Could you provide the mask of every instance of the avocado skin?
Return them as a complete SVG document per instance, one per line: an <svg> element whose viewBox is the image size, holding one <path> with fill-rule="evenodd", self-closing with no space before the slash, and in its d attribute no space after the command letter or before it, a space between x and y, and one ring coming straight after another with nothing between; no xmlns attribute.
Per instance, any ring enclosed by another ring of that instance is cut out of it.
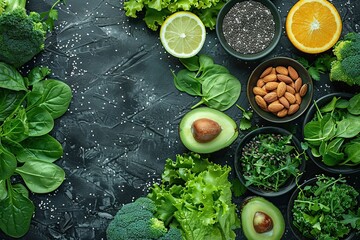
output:
<svg viewBox="0 0 360 240"><path fill-rule="evenodd" d="M192 110L185 114L181 121L179 125L179 133L180 139L184 146L191 151L204 154L211 153L215 152L231 145L235 140L238 136L238 129L237 125L234 120L224 113L220 111L211 108L205 107L201 107ZM221 132L216 138L209 142L203 143L197 142L192 133L191 127L194 121L201 118L207 118L216 122L221 126Z"/></svg>
<svg viewBox="0 0 360 240"><path fill-rule="evenodd" d="M285 221L283 216L279 209L272 203L264 198L256 196L257 197L250 197L244 200L241 211L241 215L242 229L244 234L248 240L280 240L283 235L285 231ZM257 233L253 226L253 220L254 216L257 211L263 212L271 218L273 222L273 228L271 232L265 233Z"/></svg>

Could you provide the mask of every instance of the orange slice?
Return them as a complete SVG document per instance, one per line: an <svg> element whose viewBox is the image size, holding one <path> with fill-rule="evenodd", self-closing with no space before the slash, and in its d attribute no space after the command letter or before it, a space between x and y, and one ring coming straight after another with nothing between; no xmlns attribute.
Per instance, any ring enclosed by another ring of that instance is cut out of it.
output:
<svg viewBox="0 0 360 240"><path fill-rule="evenodd" d="M329 2L325 0L299 0L290 10L286 19L286 32L289 39L296 48L306 53L317 54L329 50L338 40L341 34L342 28L342 20L336 8Z"/></svg>

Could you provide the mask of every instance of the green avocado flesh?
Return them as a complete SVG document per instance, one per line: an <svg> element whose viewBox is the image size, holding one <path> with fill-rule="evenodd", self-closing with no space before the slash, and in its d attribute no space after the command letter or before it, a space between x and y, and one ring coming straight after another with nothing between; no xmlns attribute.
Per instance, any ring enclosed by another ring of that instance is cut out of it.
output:
<svg viewBox="0 0 360 240"><path fill-rule="evenodd" d="M222 112L217 110L205 107L200 107L202 108L197 108L187 113L182 119L179 126L179 132L180 138L185 147L194 152L199 153L211 153L219 150L224 148L228 146L234 142L238 135L238 129L236 123L229 116ZM221 129L220 134L210 141L203 143L199 142L194 138L192 130L192 126L195 121L202 118L206 118L216 122L220 125Z"/></svg>
<svg viewBox="0 0 360 240"><path fill-rule="evenodd" d="M242 208L241 215L242 229L245 235L248 240L280 240L285 230L285 223L283 215L277 207L267 200L261 197L253 197L245 203ZM262 212L268 215L271 219L273 224L273 228L269 231L263 233L259 233L255 230L253 222L254 217L257 212Z"/></svg>

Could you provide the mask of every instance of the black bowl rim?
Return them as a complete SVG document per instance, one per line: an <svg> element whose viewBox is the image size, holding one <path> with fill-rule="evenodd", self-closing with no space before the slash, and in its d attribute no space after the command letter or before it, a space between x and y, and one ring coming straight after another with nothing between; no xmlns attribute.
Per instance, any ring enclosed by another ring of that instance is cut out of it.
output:
<svg viewBox="0 0 360 240"><path fill-rule="evenodd" d="M339 173L344 174L353 174L359 172L360 172L360 164L358 167L354 168L355 167L340 166L334 167L328 166L323 163L322 163L321 159L316 157L312 155L311 150L312 149L307 149L307 154L310 158L318 167L327 172L339 174ZM323 102L325 104L331 100L334 96L350 99L354 94L343 92L335 92L323 96L318 99L315 101L317 104ZM304 140L304 128L306 124L307 123L312 120L316 111L316 108L314 103L313 103L308 110L306 114L303 122L302 131L302 136ZM329 101L325 101L328 100L329 98Z"/></svg>
<svg viewBox="0 0 360 240"><path fill-rule="evenodd" d="M299 240L312 240L304 237L303 237L299 231L294 225L293 227L292 218L292 209L294 201L298 194L300 190L300 188L302 189L307 185L315 183L317 179L317 177L314 177L306 180L294 190L289 199L289 201L287 205L286 216L287 214L287 221L290 227L290 229L294 236ZM347 238L341 240L350 240L355 236L356 232L352 231L347 237Z"/></svg>
<svg viewBox="0 0 360 240"><path fill-rule="evenodd" d="M220 43L227 53L239 59L247 61L250 60L257 60L264 57L270 53L277 45L280 40L282 33L283 24L282 23L281 16L275 5L269 0L253 0L264 4L270 10L275 22L275 30L274 37L269 46L262 51L257 53L251 54L242 54L236 51L229 46L223 36L222 29L222 25L223 19L226 14L230 9L230 8L238 2L248 1L246 0L230 0L221 8L217 16L215 30L216 28L216 33Z"/></svg>
<svg viewBox="0 0 360 240"><path fill-rule="evenodd" d="M250 75L247 82L247 90L246 90L249 103L256 113L262 118L270 122L277 123L283 123L290 122L300 117L307 110L311 103L313 98L313 82L311 77L306 69L297 61L296 60L289 57L280 56L278 57L274 57L262 62L256 67L255 68ZM275 120L271 118L267 117L267 116L264 111L260 109L256 104L255 106L251 100L250 102L250 81L255 73L257 69L258 69L269 64L274 63L275 63L280 60L285 60L291 62L296 65L304 71L305 75L306 76L301 79L306 79L308 84L308 93L306 94L310 94L309 99L310 100L306 102L302 102L302 104L305 104L302 110L299 109L296 113L290 116L287 116L283 118L278 118Z"/></svg>
<svg viewBox="0 0 360 240"><path fill-rule="evenodd" d="M296 136L285 129L279 127L269 126L261 127L254 130L245 135L241 140L235 150L235 157L234 162L235 170L237 177L245 187L245 180L242 178L241 171L239 168L239 150L244 144L255 136L261 133L279 133L283 135L292 135L292 141L293 145L298 149L296 150L301 150L301 146L300 142ZM289 192L296 186L298 181L302 178L303 174L296 178L290 176L290 183L280 188L280 190L276 192L272 191L265 191L258 188L250 186L246 187L251 192L264 197L276 197L284 194ZM302 162L300 166L300 172L305 172L306 164L306 159L302 156Z"/></svg>

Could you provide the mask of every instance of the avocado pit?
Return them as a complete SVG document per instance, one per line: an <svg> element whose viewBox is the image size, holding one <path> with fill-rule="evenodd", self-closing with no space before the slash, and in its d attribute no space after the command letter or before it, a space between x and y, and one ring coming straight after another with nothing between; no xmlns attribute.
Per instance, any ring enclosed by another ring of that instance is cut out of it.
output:
<svg viewBox="0 0 360 240"><path fill-rule="evenodd" d="M273 228L273 221L266 213L259 211L255 213L253 221L254 228L257 233L263 233L271 231Z"/></svg>
<svg viewBox="0 0 360 240"><path fill-rule="evenodd" d="M216 138L221 132L222 130L220 125L216 122L210 119L206 118L201 118L194 121L191 128L192 128L192 133L194 137L194 138L197 142L204 143L209 142Z"/></svg>

